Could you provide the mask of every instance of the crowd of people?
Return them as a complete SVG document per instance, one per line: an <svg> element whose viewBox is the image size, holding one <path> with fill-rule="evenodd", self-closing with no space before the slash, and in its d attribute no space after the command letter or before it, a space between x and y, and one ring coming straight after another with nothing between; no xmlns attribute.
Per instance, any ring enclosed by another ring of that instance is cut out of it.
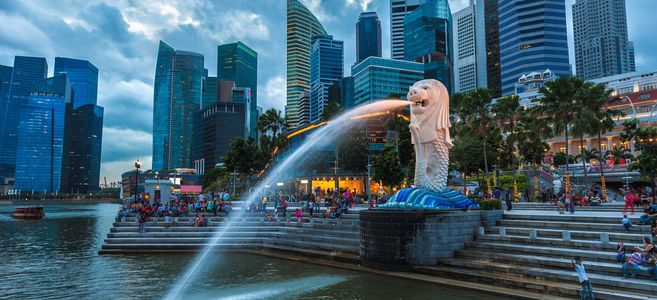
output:
<svg viewBox="0 0 657 300"><path fill-rule="evenodd" d="M631 278L635 278L641 267L645 267L654 280L657 280L657 269L656 265L657 255L657 249L649 237L643 237L643 245L633 247L632 251L627 256L626 247L621 241L617 244L617 263L621 264L622 276L623 278L627 278L629 270Z"/></svg>

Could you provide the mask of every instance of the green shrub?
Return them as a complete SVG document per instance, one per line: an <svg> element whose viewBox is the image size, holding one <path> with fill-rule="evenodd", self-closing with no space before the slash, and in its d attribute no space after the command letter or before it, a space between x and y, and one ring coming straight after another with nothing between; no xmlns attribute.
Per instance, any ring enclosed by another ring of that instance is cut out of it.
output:
<svg viewBox="0 0 657 300"><path fill-rule="evenodd" d="M497 199L494 199L490 198L492 199L479 199L475 200L475 201L482 210L499 210L502 208L502 204L501 200Z"/></svg>

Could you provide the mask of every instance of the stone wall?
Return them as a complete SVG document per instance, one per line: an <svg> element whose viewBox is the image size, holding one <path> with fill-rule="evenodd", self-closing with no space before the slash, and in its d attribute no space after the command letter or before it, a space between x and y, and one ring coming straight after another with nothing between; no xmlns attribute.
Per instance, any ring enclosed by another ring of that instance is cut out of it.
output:
<svg viewBox="0 0 657 300"><path fill-rule="evenodd" d="M361 240L360 253L362 261L379 264L414 265L435 265L440 258L453 257L454 251L463 248L465 242L472 241L480 225L480 211L438 210L433 211L413 210L369 210L360 212L360 222Z"/></svg>

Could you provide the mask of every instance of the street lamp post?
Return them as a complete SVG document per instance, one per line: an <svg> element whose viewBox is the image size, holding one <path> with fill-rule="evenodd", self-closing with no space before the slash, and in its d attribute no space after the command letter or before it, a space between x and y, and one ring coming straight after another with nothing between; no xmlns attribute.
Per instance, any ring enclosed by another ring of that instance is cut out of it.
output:
<svg viewBox="0 0 657 300"><path fill-rule="evenodd" d="M134 165L135 165L136 169L136 173L135 188L134 201L137 202L138 189L139 177L139 168L141 167L141 163L139 159L137 159Z"/></svg>

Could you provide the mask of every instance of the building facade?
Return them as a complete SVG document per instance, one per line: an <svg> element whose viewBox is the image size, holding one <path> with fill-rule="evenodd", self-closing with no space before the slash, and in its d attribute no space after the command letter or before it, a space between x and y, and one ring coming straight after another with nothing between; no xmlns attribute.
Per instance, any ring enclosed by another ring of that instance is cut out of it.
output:
<svg viewBox="0 0 657 300"><path fill-rule="evenodd" d="M514 88L517 81L522 75L532 72L542 72L548 68L558 76L571 76L571 70L569 59L567 37L565 0L537 0L535 1L500 1L498 9L502 95L509 95L514 93Z"/></svg>
<svg viewBox="0 0 657 300"><path fill-rule="evenodd" d="M66 114L66 107L72 103L72 92L71 85L65 74L35 82L31 85L32 91L25 102L21 104L20 112L16 161L15 189L38 192L58 192L60 188L63 162Z"/></svg>
<svg viewBox="0 0 657 300"><path fill-rule="evenodd" d="M199 111L194 119L196 135L195 161L202 161L206 169L213 168L219 163L224 162L223 158L229 151L233 142L238 138L245 138L245 128L247 123L248 109L248 103L222 103L224 102L211 105Z"/></svg>
<svg viewBox="0 0 657 300"><path fill-rule="evenodd" d="M352 72L354 79L354 105L388 98L393 96L405 99L409 86L424 78L424 64L415 62L380 58L378 57L369 57L360 63L352 67Z"/></svg>
<svg viewBox="0 0 657 300"><path fill-rule="evenodd" d="M453 14L453 23L452 27L454 40L454 92L468 92L486 86L486 78L485 59L481 65L478 57L485 57L476 51L486 51L478 46L477 32L478 28L476 25L476 11L475 6L472 2L469 6ZM483 30L480 35L483 35Z"/></svg>
<svg viewBox="0 0 657 300"><path fill-rule="evenodd" d="M55 76L65 74L68 78L75 93L73 108L74 109L87 104L97 105L98 81L98 69L93 64L86 60L74 59L71 58L55 57L54 74Z"/></svg>
<svg viewBox="0 0 657 300"><path fill-rule="evenodd" d="M300 122L298 123L300 127L306 126L310 124L311 114L311 94L309 90L308 90L298 92L299 114L299 118Z"/></svg>
<svg viewBox="0 0 657 300"><path fill-rule="evenodd" d="M303 5L297 0L287 0L287 42L286 69L287 83L286 92L287 98L285 116L288 128L295 128L299 126L300 121L299 105L299 92L310 89L310 67L311 37L316 35L327 34L323 26L313 14Z"/></svg>
<svg viewBox="0 0 657 300"><path fill-rule="evenodd" d="M634 67L633 47L628 40L628 35L625 0L578 0L573 6L573 19L576 71L577 76L586 79L591 79L632 72Z"/></svg>
<svg viewBox="0 0 657 300"><path fill-rule="evenodd" d="M356 24L356 64L368 57L373 56L382 57L382 42L381 23L377 16L376 12L362 12L359 16L358 22Z"/></svg>
<svg viewBox="0 0 657 300"><path fill-rule="evenodd" d="M70 105L67 110L65 131L64 152L62 171L62 176L60 192L74 194L97 192L99 188L103 122L104 108L100 106L92 104L86 104L74 109Z"/></svg>
<svg viewBox="0 0 657 300"><path fill-rule="evenodd" d="M448 1L446 0L435 0L425 2L404 18L404 60L419 62L424 64L424 78L431 79L436 79L441 81L451 93L453 86L453 73L452 22L452 17Z"/></svg>
<svg viewBox="0 0 657 300"><path fill-rule="evenodd" d="M485 73L485 77L478 78L482 87L487 87L491 92L494 97L501 97L501 81L500 58L499 28L498 13L498 0L476 0L475 8L476 28L476 48L477 64L482 68Z"/></svg>
<svg viewBox="0 0 657 300"><path fill-rule="evenodd" d="M32 91L32 83L46 78L48 69L47 63L45 58L39 57L15 56L11 77L8 89L6 93L6 98L0 100L0 177L13 177L16 169L16 156L18 137L19 114L21 105L28 103L28 98Z"/></svg>
<svg viewBox="0 0 657 300"><path fill-rule="evenodd" d="M257 52L241 42L226 44L218 46L217 75L218 79L223 80L228 80L233 81L236 86L250 89L250 105L247 110L250 114L250 118L249 128L252 130L248 133L253 137L256 138L257 106Z"/></svg>
<svg viewBox="0 0 657 300"><path fill-rule="evenodd" d="M154 87L153 136L153 170L170 170L183 167L193 167L192 153L193 141L193 118L201 107L202 91L202 82L204 74L204 59L203 55L191 52L175 50L168 45L160 41L157 62Z"/></svg>
<svg viewBox="0 0 657 300"><path fill-rule="evenodd" d="M421 0L390 0L390 23L391 33L390 32L391 39L391 55L392 59L402 60L405 58L404 43L404 18L410 13L420 6L423 1Z"/></svg>
<svg viewBox="0 0 657 300"><path fill-rule="evenodd" d="M309 123L315 123L319 121L324 108L329 103L329 89L334 83L338 83L343 76L344 60L344 50L343 41L336 40L330 35L317 35L312 38L310 73L310 107L311 111Z"/></svg>

